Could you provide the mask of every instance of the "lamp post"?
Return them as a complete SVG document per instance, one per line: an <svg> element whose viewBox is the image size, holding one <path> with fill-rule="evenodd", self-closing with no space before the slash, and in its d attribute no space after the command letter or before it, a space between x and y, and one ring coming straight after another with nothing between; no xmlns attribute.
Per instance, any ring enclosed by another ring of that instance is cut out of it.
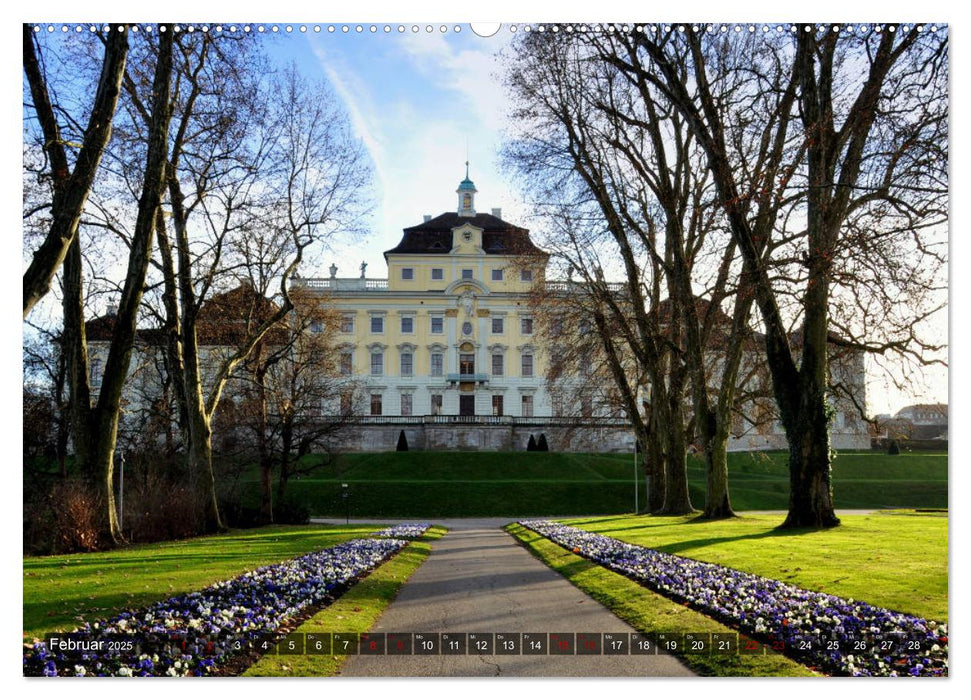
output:
<svg viewBox="0 0 971 700"><path fill-rule="evenodd" d="M634 437L634 487L635 505L634 514L637 515L639 510L639 500L638 469L638 440L635 432Z"/></svg>
<svg viewBox="0 0 971 700"><path fill-rule="evenodd" d="M119 530L123 532L124 499L124 478L125 456L123 451L119 453L119 467L120 471L119 476L119 511L118 515L119 521Z"/></svg>
<svg viewBox="0 0 971 700"><path fill-rule="evenodd" d="M346 525L349 525L349 498L348 483L342 483L342 497L344 501L345 505L345 515Z"/></svg>

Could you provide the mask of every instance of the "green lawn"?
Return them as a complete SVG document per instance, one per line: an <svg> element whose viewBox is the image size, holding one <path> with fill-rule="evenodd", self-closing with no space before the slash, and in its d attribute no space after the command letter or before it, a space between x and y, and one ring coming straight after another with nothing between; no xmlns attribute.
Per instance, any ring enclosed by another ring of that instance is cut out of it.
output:
<svg viewBox="0 0 971 700"><path fill-rule="evenodd" d="M347 504L352 517L448 517L554 515L631 513L634 506L632 455L609 454L442 452L344 454L335 465L323 468L311 476L289 482L288 496L306 505L314 515L341 516L346 513L340 483L348 483L351 496ZM946 453L910 453L894 456L869 451L840 453L834 463L834 490L837 508L946 508L948 504L947 459ZM733 505L739 510L785 510L788 505L787 453L781 452L762 453L733 453L729 455L730 488ZM689 461L689 477L692 499L697 508L704 503L705 477L703 463L694 456ZM251 506L258 504L258 476L254 471L244 479L244 501ZM646 500L642 481L639 502L642 507Z"/></svg>
<svg viewBox="0 0 971 700"><path fill-rule="evenodd" d="M377 526L310 526L274 526L186 540L134 546L103 552L41 557L25 557L23 561L23 631L25 638L41 637L49 632L74 629L81 619L90 620L107 617L124 609L135 608L182 593L192 592L260 566L279 562L373 532Z"/></svg>
<svg viewBox="0 0 971 700"><path fill-rule="evenodd" d="M379 567L335 601L294 630L299 633L364 632L370 630L385 609L395 598L399 589L426 559L431 549L431 542L446 534L445 528L433 527L419 539L412 542L396 556ZM265 655L254 664L242 675L249 676L310 676L319 677L335 675L347 657L339 655Z"/></svg>
<svg viewBox="0 0 971 700"><path fill-rule="evenodd" d="M506 529L515 537L535 556L636 629L652 633L682 633L688 631L702 633L730 633L734 630L702 614L662 596L629 579L574 554L531 531L512 523ZM811 676L816 675L804 666L775 652L763 655L709 655L683 654L680 659L699 675L713 676Z"/></svg>
<svg viewBox="0 0 971 700"><path fill-rule="evenodd" d="M940 513L881 514L844 516L840 527L822 530L780 531L778 516L749 516L723 521L707 522L687 517L667 517L647 516L566 520L562 522L628 542L695 559L712 562L790 583L800 587L865 601L875 605L944 622L948 615L948 517Z"/></svg>

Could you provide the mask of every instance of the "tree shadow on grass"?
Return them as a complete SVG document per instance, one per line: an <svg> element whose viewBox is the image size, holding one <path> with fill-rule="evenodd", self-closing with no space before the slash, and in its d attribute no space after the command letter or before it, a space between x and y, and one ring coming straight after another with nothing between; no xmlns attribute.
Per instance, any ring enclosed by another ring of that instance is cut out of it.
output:
<svg viewBox="0 0 971 700"><path fill-rule="evenodd" d="M776 525L763 531L729 536L716 536L687 540L671 543L656 547L659 551L675 554L686 550L741 541L797 537L818 532L830 528L801 528L779 529ZM707 524L719 521L708 520L698 516L683 523L687 525Z"/></svg>

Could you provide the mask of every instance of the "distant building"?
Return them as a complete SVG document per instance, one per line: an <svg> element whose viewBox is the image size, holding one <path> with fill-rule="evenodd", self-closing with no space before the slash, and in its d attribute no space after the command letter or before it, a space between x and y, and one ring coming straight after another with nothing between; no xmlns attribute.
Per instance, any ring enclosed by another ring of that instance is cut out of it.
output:
<svg viewBox="0 0 971 700"><path fill-rule="evenodd" d="M881 421L878 417L879 436L887 439L922 440L946 440L948 436L948 404L916 404L907 406L900 410L893 416Z"/></svg>
<svg viewBox="0 0 971 700"><path fill-rule="evenodd" d="M576 282L546 280L547 254L534 245L526 229L503 220L499 208L487 213L476 211L476 187L467 175L457 186L457 207L404 229L400 243L386 252L387 278L368 277L363 262L358 276L339 276L339 265L331 264L328 278L293 278L294 297L325 310L331 322L312 324L309 333L324 333L337 354L335 366L341 380L354 387L356 417L339 438L345 450L394 450L402 430L411 449L519 450L542 434L555 451L632 451L633 437L627 420L610 399L609 382L597 374L589 357L572 367L565 383L548 381L548 370L564 343L590 332L582 326L561 332L543 333L532 293L539 287L565 298L583 291ZM787 449L785 436L776 414L767 373L755 371L763 349L758 334L753 332L746 361L751 370L744 389L748 397L737 412L729 448L733 450ZM835 401L831 440L836 449L868 449L869 434L854 405L865 405L863 355L832 346L831 379L844 392ZM241 287L213 297L202 310L199 336L201 356L214 362L233 344L243 322L273 311L269 301L242 299L253 290ZM161 331L140 329L126 400L127 414L144 414L168 390ZM91 380L95 392L100 384L100 369L111 336L112 314L88 323ZM345 397L334 397L320 409L322 415L345 413ZM227 387L227 402L232 402L233 388ZM242 307L258 312L238 315Z"/></svg>

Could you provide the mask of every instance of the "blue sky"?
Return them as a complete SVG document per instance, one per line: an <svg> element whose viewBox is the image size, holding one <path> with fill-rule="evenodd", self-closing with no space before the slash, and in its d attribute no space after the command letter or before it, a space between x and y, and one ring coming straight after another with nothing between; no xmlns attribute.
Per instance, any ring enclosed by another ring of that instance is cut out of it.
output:
<svg viewBox="0 0 971 700"><path fill-rule="evenodd" d="M310 26L304 35L295 30L274 40L271 49L278 61L295 61L306 78L327 80L343 103L356 132L366 146L374 166L374 210L369 233L363 240L336 242L316 269L305 269L306 276L327 276L326 268L334 261L339 265L338 276L358 276L360 261L368 262L367 277L386 277L386 267L382 253L399 242L402 228L419 223L423 214L437 215L456 207L455 189L463 176L467 152L471 177L478 187L477 210L485 212L501 206L504 219L529 227L533 222L513 184L507 183L498 164L498 154L511 107L498 75L500 67L496 54L514 37L507 24L492 38L477 37L465 23L457 33L454 24L442 25L406 24L402 33L394 23L387 34L380 23L372 34L369 23L341 25L322 25L319 34ZM871 362L867 396L873 413L892 413L909 403L947 401L947 370L931 368L926 373L927 392L919 397L904 396L892 386L888 375ZM542 239L541 232L534 231L534 238Z"/></svg>
<svg viewBox="0 0 971 700"><path fill-rule="evenodd" d="M335 252L326 256L325 268L334 258L340 267L339 276L356 276L361 259L369 262L368 276L384 277L385 267L382 252L394 246L401 237L401 229L421 222L423 214L436 215L456 207L455 189L464 177L466 157L470 163L470 175L479 190L476 202L479 212L501 206L504 218L519 222L525 216L514 190L502 180L496 157L508 113L507 97L499 81L496 53L512 36L505 30L490 38L477 37L465 23L457 33L451 23L443 34L440 22L429 32L425 23L414 33L410 24L400 34L396 23L387 34L382 23L373 34L368 23L359 34L352 23L345 34L339 24L332 34L324 24L318 34L311 25L305 35L296 31L272 41L271 51L279 61L294 61L306 78L327 80L342 101L355 130L366 146L374 167L374 210L369 237L352 245L338 243ZM324 275L322 270L305 270L305 274Z"/></svg>
<svg viewBox="0 0 971 700"><path fill-rule="evenodd" d="M478 6L472 8L451 4L445 10L391 11L376 5L357 15L344 33L340 22L332 34L323 23L319 34L309 22L307 32L280 32L267 46L279 63L295 62L307 79L328 81L342 102L374 165L374 213L365 239L338 243L315 267L304 270L305 275L324 276L331 261L339 264L339 276L356 276L362 259L368 263L368 277L383 277L386 273L382 252L397 244L403 228L420 222L423 214L435 215L455 208L455 188L463 176L466 156L471 164L471 176L478 188L477 207L482 212L501 206L505 219L528 226L532 223L514 187L505 181L498 165L498 150L510 108L499 80L496 53L512 39L508 23L490 39L473 34L468 19L504 19L551 20L550 10ZM630 19L631 9L585 7L579 15L558 6L556 20ZM873 375L870 394L874 411L895 410L911 400L881 386L881 378ZM732 21L796 19L766 8L722 8ZM935 370L928 378L929 392L922 400L947 401L948 372ZM329 9L312 17L305 11L282 13L302 21L347 18L357 13L345 5L337 12ZM396 22L387 34L381 21L372 35L368 21L409 16L422 20L416 33L409 22L400 34ZM185 21L212 20L214 11L195 6L178 14ZM278 20L280 16L263 5L256 12L232 12L242 19ZM46 19L52 21L84 20L77 6ZM812 20L836 19L833 12L814 5ZM428 18L436 19L432 32L426 32ZM451 19L444 34L440 30L444 18ZM16 49L19 37L9 41Z"/></svg>

